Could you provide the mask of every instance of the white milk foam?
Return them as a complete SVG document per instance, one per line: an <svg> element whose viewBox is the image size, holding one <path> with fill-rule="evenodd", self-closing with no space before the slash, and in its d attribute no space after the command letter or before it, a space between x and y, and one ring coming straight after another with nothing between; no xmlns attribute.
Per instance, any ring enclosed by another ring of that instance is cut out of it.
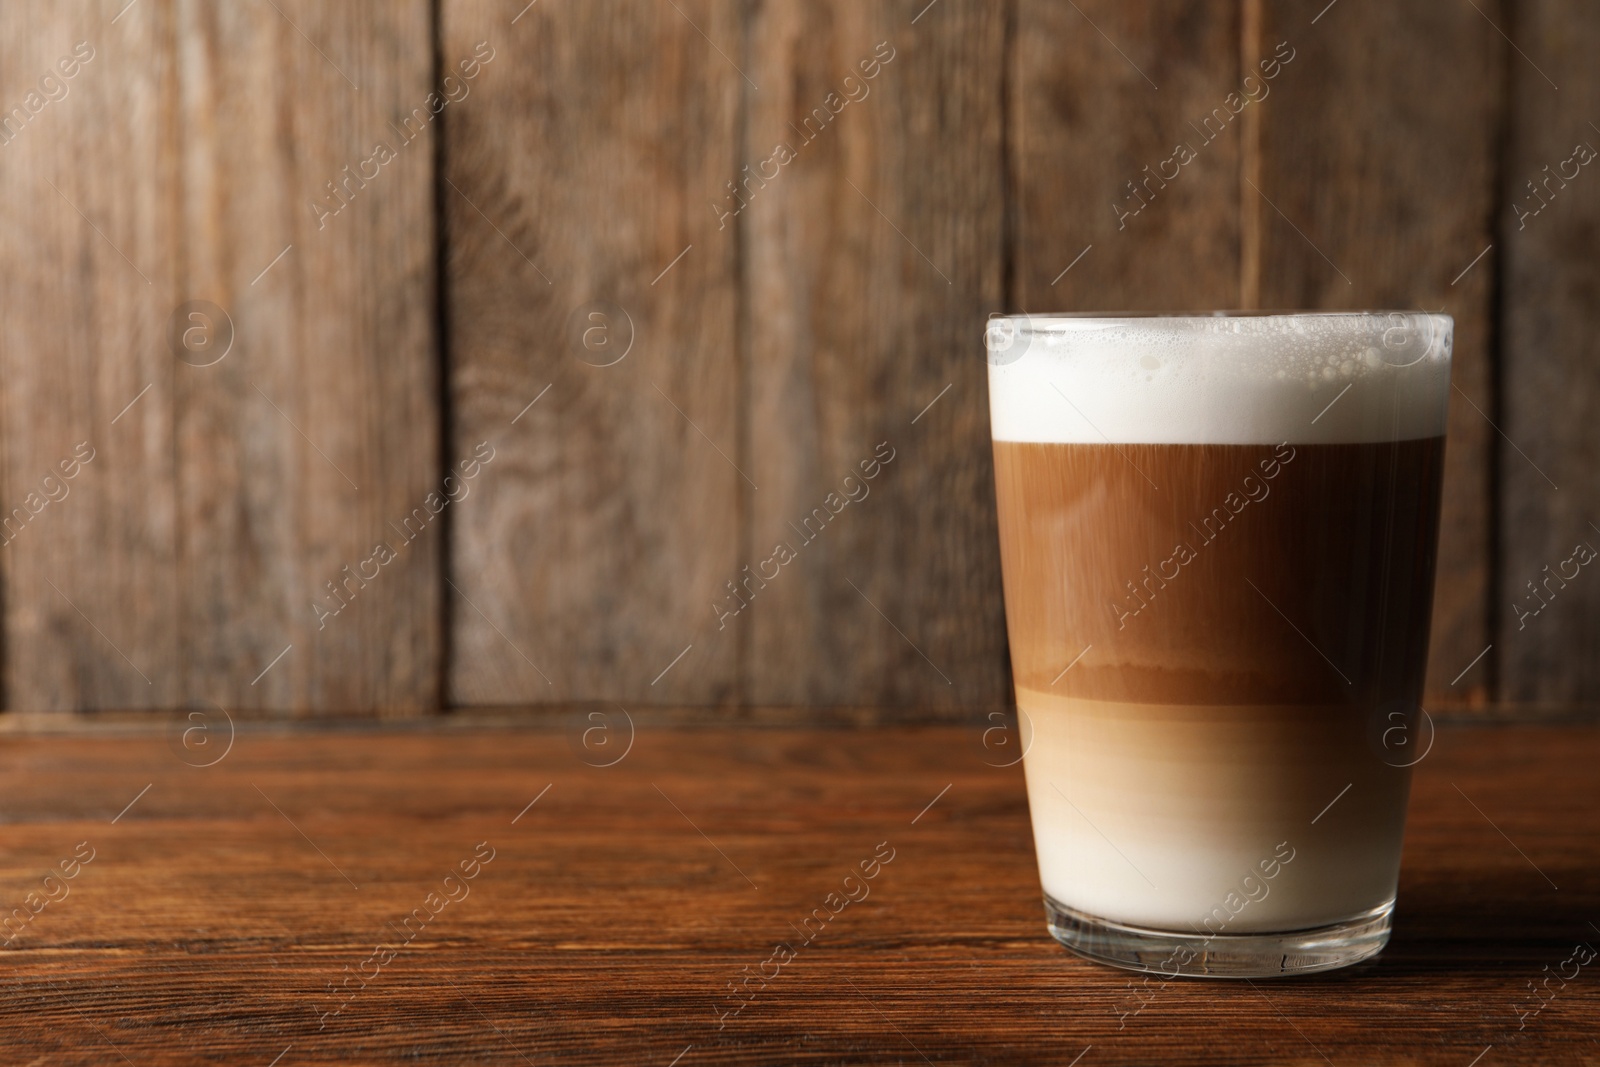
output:
<svg viewBox="0 0 1600 1067"><path fill-rule="evenodd" d="M1072 443L1306 444L1376 442L1436 437L1445 434L1453 325L1449 315L1414 312L1311 312L1298 314L1158 317L996 316L986 330L993 439L1023 442Z"/></svg>

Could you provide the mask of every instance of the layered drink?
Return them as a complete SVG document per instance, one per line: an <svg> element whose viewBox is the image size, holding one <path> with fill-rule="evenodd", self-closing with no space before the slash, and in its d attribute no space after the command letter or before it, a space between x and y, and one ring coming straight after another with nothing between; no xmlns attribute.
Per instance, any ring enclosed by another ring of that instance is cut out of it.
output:
<svg viewBox="0 0 1600 1067"><path fill-rule="evenodd" d="M1410 768L1426 739L1419 702L1426 663L1450 369L1451 319L1422 313L1309 313L1289 315L1015 317L991 321L989 386L1007 620L1037 856L1052 932L1072 948L1108 962L1175 973L1262 975L1344 966L1383 947L1397 880Z"/></svg>

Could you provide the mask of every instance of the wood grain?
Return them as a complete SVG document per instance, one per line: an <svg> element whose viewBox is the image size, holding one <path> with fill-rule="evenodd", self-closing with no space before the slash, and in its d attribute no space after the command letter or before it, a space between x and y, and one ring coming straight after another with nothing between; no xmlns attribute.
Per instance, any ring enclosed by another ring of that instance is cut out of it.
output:
<svg viewBox="0 0 1600 1067"><path fill-rule="evenodd" d="M441 534L432 528L407 541L398 525L441 487L434 318L433 128L419 124L409 143L391 123L426 105L432 84L429 8L422 0L364 8L274 3L215 9L198 4L181 12L184 262L186 295L208 298L232 310L235 350L212 368L174 363L183 583L181 635L189 699L255 707L423 711L439 703ZM381 542L396 553L392 562L370 561ZM252 681L291 643L294 649L257 681Z"/></svg>
<svg viewBox="0 0 1600 1067"><path fill-rule="evenodd" d="M1020 311L1206 310L1239 306L1240 248L1239 173L1243 132L1236 123L1221 128L1208 143L1191 125L1206 115L1239 85L1239 15L1236 5L1189 2L1149 7L1108 3L1058 4L1045 0L1019 0L1009 84L1013 229L1011 304ZM1160 172L1181 143L1195 152L1173 181L1163 181Z"/></svg>
<svg viewBox="0 0 1600 1067"><path fill-rule="evenodd" d="M1395 939L1378 961L1336 974L1266 983L1175 981L1145 992L1132 976L1075 959L1044 931L1021 769L993 767L980 727L805 730L664 729L641 715L629 755L609 769L584 764L561 732L448 729L299 733L240 729L228 754L210 767L177 737L12 738L0 752L0 803L11 816L0 894L7 915L84 841L94 855L6 945L9 984L0 1037L7 1062L262 1063L606 1063L988 1062L1065 1064L1092 1046L1083 1063L1466 1064L1490 1046L1485 1062L1580 1063L1600 1035L1600 989L1585 970L1519 1030L1535 983L1596 935L1588 924L1600 907L1600 875L1589 843L1600 830L1596 728L1446 727L1416 772ZM880 842L894 852L869 889L720 1030L714 1006L746 967L757 968ZM494 856L391 961L366 961L482 842ZM212 745L227 740L220 718L205 725Z"/></svg>
<svg viewBox="0 0 1600 1067"><path fill-rule="evenodd" d="M179 204L175 199L177 148L173 11L153 4L113 25L95 7L41 3L5 5L0 11L0 106L7 111L0 155L0 305L0 391L6 548L0 550L4 581L5 700L10 708L155 707L183 699L178 624L177 461L172 448L175 413L165 323L181 289ZM24 120L14 109L39 108Z"/></svg>
<svg viewBox="0 0 1600 1067"><path fill-rule="evenodd" d="M661 4L544 2L518 13L508 4L446 0L441 6L441 50L448 60L487 39L500 55L469 99L445 121L448 352L452 450L465 455L480 441L492 441L498 454L452 519L449 700L460 705L572 699L724 702L734 695L737 648L710 638L716 622L705 605L738 566L740 473L740 374L737 358L737 246L709 206L736 168L741 89L739 5L729 0Z"/></svg>
<svg viewBox="0 0 1600 1067"><path fill-rule="evenodd" d="M1571 578L1534 618L1527 586L1600 537L1593 481L1600 438L1588 425L1600 220L1586 165L1531 219L1516 210L1580 140L1600 148L1595 13L1572 2L1439 4L1051 2L684 0L658 4L444 0L330 7L305 0L108 0L67 6L23 0L0 10L0 469L3 704L18 712L220 706L298 715L593 701L924 708L935 717L1006 702L1008 680L977 323L995 310L1425 306L1456 316L1456 361L1429 708L1593 697L1600 585ZM174 313L201 299L226 311L234 343L214 366L172 354ZM1260 101L1215 122L1279 43L1293 51ZM374 579L350 577L382 540L396 552ZM863 460L881 465L864 498L844 503ZM372 178L350 177L383 141L394 153ZM1180 142L1196 153L1171 180L1158 176ZM770 576L779 541L795 555Z"/></svg>
<svg viewBox="0 0 1600 1067"><path fill-rule="evenodd" d="M745 647L741 692L751 703L1004 705L1008 692L981 339L983 317L1002 306L1004 9L967 0L908 3L756 4L750 22L751 73L762 89L750 92L744 163L772 180L753 184L737 217L744 245L750 472L761 488L746 495L743 570L724 576L740 584L740 600L716 586L705 597ZM793 148L793 161L768 167L784 148ZM771 563L780 544L796 558Z"/></svg>
<svg viewBox="0 0 1600 1067"><path fill-rule="evenodd" d="M170 703L322 711L355 708L413 711L436 705L440 649L438 538L406 545L389 529L437 486L438 410L433 359L433 149L426 131L383 166L363 165L379 142L398 142L387 120L425 101L430 77L428 4L418 1L361 11L302 3L102 5L104 18L6 10L16 32L4 36L31 54L7 70L39 67L62 34L88 34L99 50L59 101L5 151L33 151L5 169L7 211L15 213L5 300L34 309L6 340L7 491L19 497L79 439L98 446L67 499L45 511L11 548L6 618L8 706L27 709L128 707ZM232 346L216 355L172 348L168 319L197 299L216 305L204 329L231 322ZM344 565L368 572L375 542L394 541L399 555L370 581L341 574ZM348 606L320 621L314 603L340 607L324 583L346 583ZM339 180L345 205L323 187Z"/></svg>
<svg viewBox="0 0 1600 1067"><path fill-rule="evenodd" d="M1490 690L1493 651L1451 686L1488 644L1492 429L1491 308L1497 253L1476 259L1493 241L1494 179L1504 73L1502 40L1488 20L1499 17L1496 5L1437 5L1418 1L1374 6L1341 4L1320 12L1317 5L1265 2L1253 52L1267 58L1285 42L1294 54L1259 107L1260 159L1247 162L1243 195L1259 235L1259 305L1268 308L1382 308L1443 310L1455 317L1453 384L1427 698L1430 703L1482 703Z"/></svg>
<svg viewBox="0 0 1600 1067"><path fill-rule="evenodd" d="M1594 163L1579 166L1572 161L1577 144L1600 151L1600 75L1591 59L1600 41L1600 14L1592 6L1542 2L1517 6L1505 28L1523 52L1508 54L1511 117L1497 227L1506 265L1501 304L1504 327L1504 438L1498 440L1503 538L1497 602L1503 692L1510 699L1546 703L1580 695L1592 697L1600 686L1600 663L1594 653L1600 634L1600 584L1587 565L1569 583L1577 544L1600 550L1600 499L1594 474L1600 461L1600 432L1593 415L1600 313L1600 264L1593 253L1600 235L1600 176Z"/></svg>

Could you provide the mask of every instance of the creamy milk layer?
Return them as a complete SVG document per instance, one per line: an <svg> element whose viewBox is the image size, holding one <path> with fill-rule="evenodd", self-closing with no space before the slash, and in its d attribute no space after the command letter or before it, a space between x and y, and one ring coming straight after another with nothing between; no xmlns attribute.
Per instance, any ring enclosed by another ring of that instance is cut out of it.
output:
<svg viewBox="0 0 1600 1067"><path fill-rule="evenodd" d="M1384 312L1238 316L1140 317L1009 316L991 319L986 333L993 438L1008 441L1077 443L1308 444L1389 441L1442 436L1445 430L1453 320L1442 314Z"/></svg>
<svg viewBox="0 0 1600 1067"><path fill-rule="evenodd" d="M1082 700L1018 689L1028 746L1024 762L1042 888L1049 897L1081 912L1133 926L1220 935L1307 929L1339 922L1389 904L1396 890L1409 775L1372 757L1361 718L1340 707L1143 705Z"/></svg>

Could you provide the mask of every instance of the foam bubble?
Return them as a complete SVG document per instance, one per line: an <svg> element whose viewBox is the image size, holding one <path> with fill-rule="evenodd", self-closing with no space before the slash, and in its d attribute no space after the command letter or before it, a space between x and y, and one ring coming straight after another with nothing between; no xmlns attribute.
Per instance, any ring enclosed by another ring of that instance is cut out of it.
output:
<svg viewBox="0 0 1600 1067"><path fill-rule="evenodd" d="M1371 442L1435 437L1445 432L1453 326L1451 316L1418 312L1316 312L1295 314L1156 317L1009 316L992 319L986 338L990 356L989 385L993 437L997 440L1072 443L1189 443L1242 444Z"/></svg>

